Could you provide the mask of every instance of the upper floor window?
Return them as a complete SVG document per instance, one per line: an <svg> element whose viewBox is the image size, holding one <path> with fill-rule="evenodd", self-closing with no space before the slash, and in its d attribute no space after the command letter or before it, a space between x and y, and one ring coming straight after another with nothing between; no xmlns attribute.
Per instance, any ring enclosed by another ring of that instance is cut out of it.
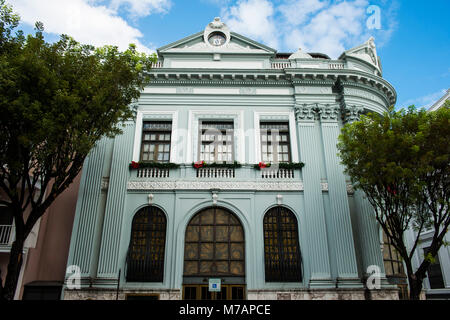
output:
<svg viewBox="0 0 450 320"><path fill-rule="evenodd" d="M285 163L291 162L290 140L289 137L289 122L260 122L261 151L262 161L266 162Z"/></svg>
<svg viewBox="0 0 450 320"><path fill-rule="evenodd" d="M201 121L200 128L200 145L199 160L209 163L218 162L230 162L234 161L234 131L233 122L205 121Z"/></svg>
<svg viewBox="0 0 450 320"><path fill-rule="evenodd" d="M169 162L170 158L171 140L172 123L167 121L145 121L143 124L142 143L141 152L141 161Z"/></svg>
<svg viewBox="0 0 450 320"><path fill-rule="evenodd" d="M430 289L440 289L445 288L445 286L439 259L439 254L436 254L434 263L430 264L427 271L428 275L429 285L430 283ZM426 256L430 250L430 247L428 247L423 249L424 251L424 256Z"/></svg>

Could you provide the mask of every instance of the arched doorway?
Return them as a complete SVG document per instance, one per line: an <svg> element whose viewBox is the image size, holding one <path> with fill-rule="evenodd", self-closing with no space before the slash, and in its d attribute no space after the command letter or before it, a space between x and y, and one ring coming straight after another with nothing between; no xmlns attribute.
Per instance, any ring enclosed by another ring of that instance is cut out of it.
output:
<svg viewBox="0 0 450 320"><path fill-rule="evenodd" d="M185 237L184 267L183 276L183 299L204 300L211 300L244 299L245 293L245 237L243 228L240 222L233 213L223 208L217 207L211 207L200 211L191 219L187 227ZM220 279L221 287L221 292L209 292L209 279Z"/></svg>

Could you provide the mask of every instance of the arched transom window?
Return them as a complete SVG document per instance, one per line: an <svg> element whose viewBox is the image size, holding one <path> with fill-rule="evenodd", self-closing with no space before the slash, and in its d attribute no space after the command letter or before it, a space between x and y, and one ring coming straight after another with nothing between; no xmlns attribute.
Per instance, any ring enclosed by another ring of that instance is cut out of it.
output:
<svg viewBox="0 0 450 320"><path fill-rule="evenodd" d="M217 276L228 277L245 277L244 233L243 227L237 218L231 213L224 209L216 207L212 207L201 211L193 217L186 229L185 241L184 268L184 277L213 277Z"/></svg>

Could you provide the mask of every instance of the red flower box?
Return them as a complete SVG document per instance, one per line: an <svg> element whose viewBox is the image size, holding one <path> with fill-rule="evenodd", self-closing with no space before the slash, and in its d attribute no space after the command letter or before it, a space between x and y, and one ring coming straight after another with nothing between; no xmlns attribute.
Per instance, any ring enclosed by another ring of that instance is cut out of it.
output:
<svg viewBox="0 0 450 320"><path fill-rule="evenodd" d="M138 163L134 161L131 162L131 167L134 169L138 169L139 167L139 163Z"/></svg>
<svg viewBox="0 0 450 320"><path fill-rule="evenodd" d="M199 168L203 167L205 163L204 161L199 161L194 163L194 167L198 169Z"/></svg>

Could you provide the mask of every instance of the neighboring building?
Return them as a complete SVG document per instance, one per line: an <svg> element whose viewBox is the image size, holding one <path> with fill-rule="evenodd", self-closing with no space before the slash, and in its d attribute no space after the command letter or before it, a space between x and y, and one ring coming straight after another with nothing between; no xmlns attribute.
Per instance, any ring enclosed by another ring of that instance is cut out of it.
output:
<svg viewBox="0 0 450 320"><path fill-rule="evenodd" d="M427 273L427 278L424 279L423 285L425 294L427 299L450 299L450 247L443 245L438 252L435 263L430 266ZM434 229L430 229L421 233L419 243L412 260L413 268L417 269L420 265L427 253L433 237ZM429 109L430 112L435 111L442 107L447 100L450 100L450 89L448 89L446 93L434 104ZM418 234L412 230L409 230L407 236L407 242L410 248L411 248ZM450 233L447 233L443 241L450 244Z"/></svg>
<svg viewBox="0 0 450 320"><path fill-rule="evenodd" d="M398 289L386 281L378 229L370 204L361 193L353 191L337 156L337 138L344 123L356 120L362 112L373 111L381 113L396 102L396 91L382 76L381 66L372 38L361 46L345 51L337 61L323 54L298 51L293 54L284 54L231 31L217 17L203 31L158 49L158 61L151 73L151 80L138 101L135 121L125 123L122 135L101 141L86 160L81 181L71 242L68 266L77 266L81 273L81 289L72 289L75 274L67 274L63 297L68 299L363 299L368 295L365 286L368 268L375 265L380 269L382 288L369 293L371 299L398 299ZM260 170L255 164L277 161L281 164ZM209 282L221 284L221 292L209 292Z"/></svg>
<svg viewBox="0 0 450 320"><path fill-rule="evenodd" d="M26 241L24 247L23 262L14 299L47 300L56 300L60 299L66 272L66 267L72 229L81 174L80 174L69 187L66 191L61 194L38 221ZM8 212L7 207L0 205L0 267L3 283L6 276L11 246L15 237L15 228L12 217Z"/></svg>
<svg viewBox="0 0 450 320"><path fill-rule="evenodd" d="M428 111L435 111L442 107L447 100L450 100L450 89L447 89L446 93L436 102L430 107Z"/></svg>
<svg viewBox="0 0 450 320"><path fill-rule="evenodd" d="M382 235L382 248L385 271L386 277L388 282L395 285L399 288L399 299L404 300L410 299L409 298L408 283L402 258L389 239L384 232L380 230Z"/></svg>

